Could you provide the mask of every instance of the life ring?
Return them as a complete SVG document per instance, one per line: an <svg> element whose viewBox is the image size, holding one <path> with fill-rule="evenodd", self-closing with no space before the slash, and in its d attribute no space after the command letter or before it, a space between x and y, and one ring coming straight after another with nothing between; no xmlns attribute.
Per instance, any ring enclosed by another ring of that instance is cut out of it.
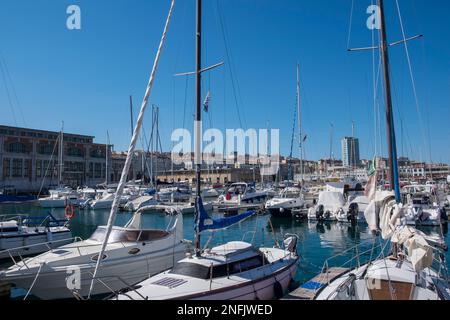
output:
<svg viewBox="0 0 450 320"><path fill-rule="evenodd" d="M73 205L69 205L65 207L65 216L67 219L71 219L75 217L75 207Z"/></svg>

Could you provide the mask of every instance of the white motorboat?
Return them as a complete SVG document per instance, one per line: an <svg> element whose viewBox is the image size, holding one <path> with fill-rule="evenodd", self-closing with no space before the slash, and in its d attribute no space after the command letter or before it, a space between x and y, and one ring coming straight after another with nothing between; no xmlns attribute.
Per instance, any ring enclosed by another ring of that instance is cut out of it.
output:
<svg viewBox="0 0 450 320"><path fill-rule="evenodd" d="M157 194L157 199L162 202L182 202L189 201L191 198L191 192L188 186L181 184L179 186L171 187L160 189L160 190Z"/></svg>
<svg viewBox="0 0 450 320"><path fill-rule="evenodd" d="M102 195L97 196L95 200L92 200L89 204L89 208L94 210L101 209L110 209L114 200L114 190L109 189L105 191L101 194Z"/></svg>
<svg viewBox="0 0 450 320"><path fill-rule="evenodd" d="M234 206L254 204L261 204L265 202L267 198L267 193L261 191L257 191L253 185L248 184L244 182L237 183L233 183L225 190L223 195L219 196L218 201L219 206Z"/></svg>
<svg viewBox="0 0 450 320"><path fill-rule="evenodd" d="M116 189L110 188L106 190L99 196L94 200L89 203L89 208L93 210L104 209L111 209L115 196ZM130 201L131 201L137 197L132 190L127 188L124 192L119 198L119 206L124 206Z"/></svg>
<svg viewBox="0 0 450 320"><path fill-rule="evenodd" d="M438 205L436 196L433 185L429 184L430 185L407 185L402 188L402 192L406 197L407 211L405 215L406 223L409 225L432 226L439 226L443 222L449 220L445 210Z"/></svg>
<svg viewBox="0 0 450 320"><path fill-rule="evenodd" d="M201 195L203 199L216 199L218 198L220 194L218 190L214 188L206 188L201 191Z"/></svg>
<svg viewBox="0 0 450 320"><path fill-rule="evenodd" d="M113 227L95 281L91 295L108 293L125 288L143 280L150 276L173 267L175 262L185 257L190 243L183 240L183 221L181 216L175 217L172 225L165 230L148 230L141 227L141 211L137 211L124 227ZM76 296L87 296L100 250L105 237L106 230L105 226L100 226L89 239L65 245L32 258L25 259L0 273L0 282L9 283L19 288L23 288L30 291L34 296L43 299L57 299L72 298ZM67 276L73 273L76 278L71 278Z"/></svg>
<svg viewBox="0 0 450 320"><path fill-rule="evenodd" d="M315 206L310 208L308 212L308 220L329 221L336 221L338 215L345 214L344 207L346 202L342 193L338 191L320 191L318 201Z"/></svg>
<svg viewBox="0 0 450 320"><path fill-rule="evenodd" d="M49 191L50 195L48 197L40 198L38 200L38 204L43 208L64 208L68 205L79 205L79 194L75 191L70 188L66 187L64 188L60 188Z"/></svg>
<svg viewBox="0 0 450 320"><path fill-rule="evenodd" d="M280 196L271 199L267 201L265 205L265 209L270 212L272 216L279 217L292 217L292 210L297 210L305 208L306 203L303 198L302 193L300 188L294 187L287 187L281 191Z"/></svg>
<svg viewBox="0 0 450 320"><path fill-rule="evenodd" d="M343 208L343 210L339 210L336 216L337 221L342 222L348 222L352 223L357 222L361 222L365 221L364 214L365 210L369 204L369 200L366 196L362 195L358 195L354 196L353 195L349 195L346 203Z"/></svg>
<svg viewBox="0 0 450 320"><path fill-rule="evenodd" d="M70 230L67 226L69 220L57 220L50 214L45 217L15 216L17 217L6 216L0 217L0 259L39 254L48 250L71 242L72 240L72 234Z"/></svg>

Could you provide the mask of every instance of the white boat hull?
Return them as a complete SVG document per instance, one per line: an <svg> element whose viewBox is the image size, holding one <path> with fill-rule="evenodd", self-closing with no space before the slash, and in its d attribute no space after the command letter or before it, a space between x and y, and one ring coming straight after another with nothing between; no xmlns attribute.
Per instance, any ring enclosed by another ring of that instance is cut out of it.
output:
<svg viewBox="0 0 450 320"><path fill-rule="evenodd" d="M68 205L67 204L77 205L78 204L77 201L72 200L60 199L52 199L40 198L42 199L38 199L38 204L43 208L64 208Z"/></svg>
<svg viewBox="0 0 450 320"><path fill-rule="evenodd" d="M181 243L174 248L172 247L160 252L147 254L134 258L127 256L101 265L98 272L98 278L91 295L109 294L137 283L145 279L150 276L171 268L175 262L185 257L186 253L186 243ZM91 261L88 263L51 268L44 265L30 293L42 300L65 299L74 298L73 289L81 296L86 296L88 295L93 273L95 268L95 263ZM8 283L12 283L19 288L29 289L36 276L35 272L27 273L25 268L21 273L16 275L10 274L7 278L0 280ZM79 287L75 286L71 281L75 281L78 276L79 269Z"/></svg>
<svg viewBox="0 0 450 320"><path fill-rule="evenodd" d="M72 233L66 228L58 228L57 229L52 228L52 232L48 233L42 230L37 232L29 233L23 233L15 235L4 235L0 236L0 259L6 259L11 257L24 256L38 254L46 251L50 249L70 243L72 240Z"/></svg>

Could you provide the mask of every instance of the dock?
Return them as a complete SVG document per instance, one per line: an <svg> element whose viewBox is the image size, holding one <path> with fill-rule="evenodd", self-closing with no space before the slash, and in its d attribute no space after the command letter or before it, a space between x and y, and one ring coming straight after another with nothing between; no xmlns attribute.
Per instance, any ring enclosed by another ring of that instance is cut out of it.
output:
<svg viewBox="0 0 450 320"><path fill-rule="evenodd" d="M312 279L308 281L295 290L286 295L282 300L313 300L316 296L318 292L330 282L349 271L351 269L345 268L330 268L325 272L319 274Z"/></svg>

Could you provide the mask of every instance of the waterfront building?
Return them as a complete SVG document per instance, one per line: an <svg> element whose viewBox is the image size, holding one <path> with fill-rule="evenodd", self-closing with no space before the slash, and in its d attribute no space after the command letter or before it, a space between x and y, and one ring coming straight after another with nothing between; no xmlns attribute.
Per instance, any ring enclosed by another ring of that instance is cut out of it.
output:
<svg viewBox="0 0 450 320"><path fill-rule="evenodd" d="M11 186L22 192L38 192L41 188L46 189L58 185L59 170L62 170L62 184L74 187L86 185L93 186L105 182L107 169L106 162L106 152L111 153L111 146L94 143L94 136L67 133L63 133L63 161L62 166L59 162L58 152L59 148L59 138L60 132L5 126L0 126L0 186ZM107 167L111 166L110 159Z"/></svg>

